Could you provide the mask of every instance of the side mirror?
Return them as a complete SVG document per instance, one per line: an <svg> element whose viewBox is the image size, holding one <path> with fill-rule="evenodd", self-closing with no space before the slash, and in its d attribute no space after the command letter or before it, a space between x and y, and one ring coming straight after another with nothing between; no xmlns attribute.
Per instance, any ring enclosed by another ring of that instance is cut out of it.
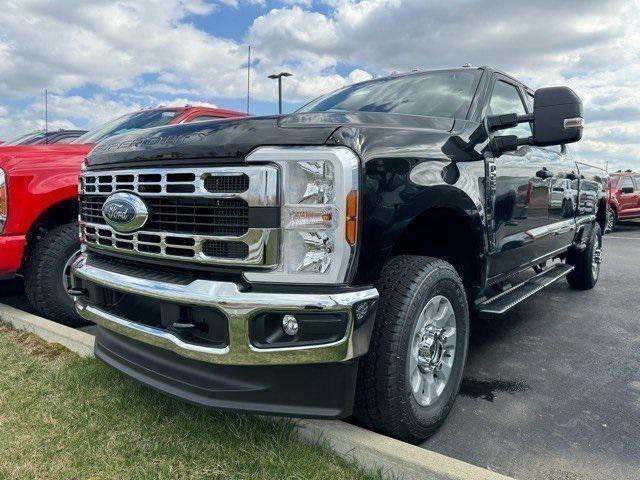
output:
<svg viewBox="0 0 640 480"><path fill-rule="evenodd" d="M577 142L582 138L583 126L583 107L580 98L569 87L550 87L536 90L534 100L533 125L533 144L537 146L549 146Z"/></svg>
<svg viewBox="0 0 640 480"><path fill-rule="evenodd" d="M550 87L536 90L534 101L534 113L524 115L506 114L488 116L486 120L487 127L489 132L510 128L525 122L531 122L533 126L533 137L519 138L512 136L496 136L491 140L492 147L498 154L508 151L515 150L522 145L548 146L559 145L576 142L582 138L583 124L583 110L582 103L577 95L569 87Z"/></svg>
<svg viewBox="0 0 640 480"><path fill-rule="evenodd" d="M634 193L634 191L633 187L622 187L620 190L621 193L624 194L630 194Z"/></svg>

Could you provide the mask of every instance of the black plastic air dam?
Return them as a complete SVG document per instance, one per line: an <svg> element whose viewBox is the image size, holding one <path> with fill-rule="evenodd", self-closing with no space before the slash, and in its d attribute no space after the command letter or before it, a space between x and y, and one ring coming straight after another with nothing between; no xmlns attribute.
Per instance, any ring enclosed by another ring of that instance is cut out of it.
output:
<svg viewBox="0 0 640 480"><path fill-rule="evenodd" d="M113 368L148 386L191 403L215 409L298 417L323 418L344 418L352 413L358 364L357 359L341 363L264 366L240 366L218 365L188 359L172 352L136 341L98 326L95 347L95 356Z"/></svg>

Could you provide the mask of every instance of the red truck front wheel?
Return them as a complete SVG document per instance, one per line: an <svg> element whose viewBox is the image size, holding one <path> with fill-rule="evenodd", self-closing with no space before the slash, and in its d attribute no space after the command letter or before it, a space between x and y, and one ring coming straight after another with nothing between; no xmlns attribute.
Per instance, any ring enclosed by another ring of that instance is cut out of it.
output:
<svg viewBox="0 0 640 480"><path fill-rule="evenodd" d="M81 317L76 314L72 297L67 294L68 281L65 281L69 272L70 262L77 256L80 246L78 235L78 227L76 223L69 223L57 227L47 232L33 247L28 257L24 274L26 294L31 304L37 312L43 316L63 324L74 327L88 324Z"/></svg>

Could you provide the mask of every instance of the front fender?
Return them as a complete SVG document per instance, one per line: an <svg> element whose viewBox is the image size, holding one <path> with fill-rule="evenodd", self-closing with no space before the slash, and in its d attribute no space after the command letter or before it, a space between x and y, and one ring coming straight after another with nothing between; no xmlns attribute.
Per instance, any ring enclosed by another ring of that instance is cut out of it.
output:
<svg viewBox="0 0 640 480"><path fill-rule="evenodd" d="M409 226L417 219L429 211L436 208L450 210L456 213L456 217L465 219L474 235L469 240L471 246L477 251L486 251L486 242L482 188L484 180L484 162L475 162L457 165L443 161L426 161L417 163L406 159L394 159L367 161L364 174L365 186L363 215L364 219L359 265L355 278L355 283L370 283L375 282L384 264L393 252L394 246ZM455 169L452 179L450 169ZM446 224L437 227L446 229Z"/></svg>

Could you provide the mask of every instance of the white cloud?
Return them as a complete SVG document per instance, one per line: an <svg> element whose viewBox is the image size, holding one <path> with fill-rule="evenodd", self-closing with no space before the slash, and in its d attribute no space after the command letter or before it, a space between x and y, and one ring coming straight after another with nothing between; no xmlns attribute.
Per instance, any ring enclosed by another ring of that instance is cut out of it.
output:
<svg viewBox="0 0 640 480"><path fill-rule="evenodd" d="M207 16L214 32L217 11L231 6L241 12L245 5L262 5L266 10L249 25L244 41L253 46L252 99L274 101L277 90L267 75L284 69L295 74L284 82L285 98L290 101L303 102L340 86L389 72L455 66L467 63L502 67L535 87L567 83L583 97L588 124L584 140L575 149L588 157L609 157L612 161L640 163L637 143L628 140L640 135L640 0L597 2L566 0L513 1L502 5L489 0L458 0L444 3L437 0L282 0L267 3L263 0L107 0L83 1L17 0L4 2L0 19L0 99L27 99L47 88L61 99L71 90L89 86L100 93L82 97L71 95L64 105L69 111L52 114L56 122L71 118L84 126L107 120L115 112L165 99L213 99L222 105L225 98L244 98L246 85L246 44L197 29L190 20L195 16ZM35 107L19 113L30 120L0 123L0 138L19 127L39 123L39 113ZM315 4L322 4L320 11L313 11Z"/></svg>
<svg viewBox="0 0 640 480"><path fill-rule="evenodd" d="M194 100L186 98L176 98L166 102L160 103L164 106L171 107L177 107L189 105L192 106L199 106L213 108L219 108L216 104L208 102L198 101L200 100Z"/></svg>
<svg viewBox="0 0 640 480"><path fill-rule="evenodd" d="M298 5L306 8L310 8L313 4L313 0L281 0L282 4L284 5L291 6Z"/></svg>
<svg viewBox="0 0 640 480"><path fill-rule="evenodd" d="M47 86L53 91L62 92L88 84L93 84L108 89L134 88L137 79L144 74L162 74L183 79L194 76L216 78L239 68L244 60L236 43L209 35L184 21L188 15L202 15L212 12L212 6L199 0L182 1L178 0L122 0L117 3L105 0L94 2L46 2L42 0L27 0L8 4L0 18L0 83L0 98L17 97L38 92Z"/></svg>
<svg viewBox="0 0 640 480"><path fill-rule="evenodd" d="M510 2L506 5L480 0L463 0L444 3L433 0L326 0L334 9L327 15L297 7L272 10L255 21L250 30L250 38L261 46L263 56L276 62L315 67L317 71L330 71L339 64L359 65L361 69L378 73L457 66L467 63L503 68L535 87L566 84L574 88L583 99L588 123L584 141L574 147L576 152L592 160L602 159L618 166L634 164L640 168L640 149L637 141L621 146L620 139L640 136L640 63L640 4L639 0L598 2L541 0L536 2Z"/></svg>

